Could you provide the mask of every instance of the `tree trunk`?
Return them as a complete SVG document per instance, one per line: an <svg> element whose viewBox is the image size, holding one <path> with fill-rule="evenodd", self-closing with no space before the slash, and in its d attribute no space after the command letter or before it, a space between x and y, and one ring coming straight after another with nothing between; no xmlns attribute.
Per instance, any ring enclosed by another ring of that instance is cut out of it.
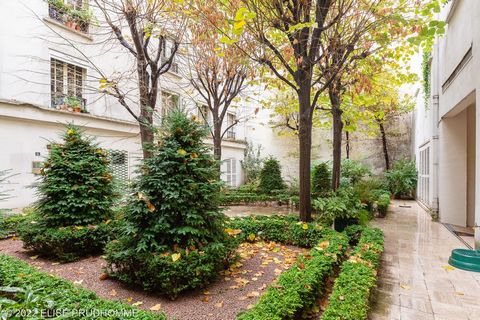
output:
<svg viewBox="0 0 480 320"><path fill-rule="evenodd" d="M222 143L222 139L221 134L222 136L221 128L221 124L215 123L214 125L214 129L213 133L214 135L213 139L214 147L214 156L216 160L221 161L222 153L222 147L221 149Z"/></svg>
<svg viewBox="0 0 480 320"><path fill-rule="evenodd" d="M212 137L214 149L213 148L214 158L217 160L218 178L221 179L222 149L222 123L220 122L218 117L214 114L213 117L213 129L212 133L213 135Z"/></svg>
<svg viewBox="0 0 480 320"><path fill-rule="evenodd" d="M298 94L299 100L299 107L300 115L299 126L299 182L300 186L299 195L300 200L299 207L300 212L299 213L301 221L307 222L311 220L311 156L312 134L312 120L310 100L311 88L309 84L308 85L301 87Z"/></svg>
<svg viewBox="0 0 480 320"><path fill-rule="evenodd" d="M385 162L386 170L389 170L390 168L390 160L388 151L387 138L384 126L382 122L383 121L377 120L377 122L379 126L380 132L381 134L383 151Z"/></svg>
<svg viewBox="0 0 480 320"><path fill-rule="evenodd" d="M140 131L141 143L143 154L144 159L150 158L152 155L152 149L154 140L153 125L153 109L149 106L151 101L148 101L148 97L141 98L139 99L142 103L141 107L139 120L140 124Z"/></svg>
<svg viewBox="0 0 480 320"><path fill-rule="evenodd" d="M143 123L140 123L140 132L141 142L143 153L143 158L146 159L151 157L152 155L151 148L153 144L154 137L151 126L148 125Z"/></svg>
<svg viewBox="0 0 480 320"><path fill-rule="evenodd" d="M338 93L334 92L329 93L331 105L331 109L333 120L333 154L332 177L332 189L335 190L340 186L341 168L342 141L343 124L342 119L342 111L340 107L340 97Z"/></svg>
<svg viewBox="0 0 480 320"><path fill-rule="evenodd" d="M346 131L346 158L349 159L350 159L350 135L348 131Z"/></svg>

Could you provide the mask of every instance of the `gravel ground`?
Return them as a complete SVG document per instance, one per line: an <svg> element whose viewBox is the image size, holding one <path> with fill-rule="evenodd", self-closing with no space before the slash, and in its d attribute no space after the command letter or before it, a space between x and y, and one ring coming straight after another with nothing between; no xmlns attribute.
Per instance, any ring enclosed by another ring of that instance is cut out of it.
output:
<svg viewBox="0 0 480 320"><path fill-rule="evenodd" d="M223 207L225 214L230 217L242 217L254 215L267 215L265 216L274 215L280 215L293 214L299 212L285 206L278 207L260 206L237 206Z"/></svg>
<svg viewBox="0 0 480 320"><path fill-rule="evenodd" d="M241 311L247 309L258 300L259 296L263 294L267 285L276 279L280 273L289 268L298 254L307 251L300 248L271 243L242 244L238 250L241 257L240 261L227 270L215 281L206 288L185 293L174 301L145 292L138 288L129 287L111 279L104 279L103 268L107 265L101 257L91 257L72 263L60 264L34 256L22 248L22 242L14 239L0 240L0 252L26 261L40 270L62 277L95 292L101 297L108 299L117 300L137 305L142 309L149 309L160 310L166 313L170 319L187 320L207 319L216 320L232 320Z"/></svg>

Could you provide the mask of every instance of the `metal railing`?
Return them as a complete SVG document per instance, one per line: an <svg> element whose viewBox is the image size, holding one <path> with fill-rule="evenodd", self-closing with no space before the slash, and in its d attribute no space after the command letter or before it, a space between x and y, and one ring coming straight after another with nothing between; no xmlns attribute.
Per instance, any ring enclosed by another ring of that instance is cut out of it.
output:
<svg viewBox="0 0 480 320"><path fill-rule="evenodd" d="M49 5L49 17L54 20L74 30L79 31L83 33L88 34L89 28L89 23L84 21L79 21L78 19L74 19L68 12L64 12L64 11L52 5Z"/></svg>

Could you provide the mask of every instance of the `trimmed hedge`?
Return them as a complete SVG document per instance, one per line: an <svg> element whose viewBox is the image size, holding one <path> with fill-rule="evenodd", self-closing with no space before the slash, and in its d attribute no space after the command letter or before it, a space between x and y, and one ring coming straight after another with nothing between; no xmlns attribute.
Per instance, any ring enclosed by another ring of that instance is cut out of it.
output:
<svg viewBox="0 0 480 320"><path fill-rule="evenodd" d="M18 307L31 309L41 311L45 306L41 301L47 301L50 308L46 311L65 310L72 312L65 318L72 319L92 319L119 320L126 319L149 320L167 320L165 314L155 314L150 312L142 311L123 303L119 302L104 300L99 298L92 292L75 286L68 281L37 271L26 263L20 260L10 257L4 255L0 255L0 286L4 289L8 288L13 289L17 288L27 290L33 294L28 303L15 296L7 298L18 302L9 309L9 304L5 303L5 305L0 312L0 316L11 312L19 311ZM41 318L38 314L37 317L30 316L29 319L37 318ZM75 314L80 311L86 312L84 314ZM38 298L35 301L30 300L34 297ZM0 300L3 298L0 291Z"/></svg>
<svg viewBox="0 0 480 320"><path fill-rule="evenodd" d="M268 241L273 241L303 247L314 247L323 237L325 233L331 231L328 227L316 222L304 223L299 221L298 216L294 215L287 215L283 216L275 215L273 216L255 216L232 218L227 225L231 229L239 229L243 231L237 237L244 241L248 241L252 242L258 239Z"/></svg>
<svg viewBox="0 0 480 320"><path fill-rule="evenodd" d="M59 227L55 228L46 226L41 223L36 215L29 215L21 224L18 229L18 233L24 243L24 247L46 257L56 259L65 262L69 262L77 260L84 256L99 254L103 253L104 248L108 242L114 239L117 235L121 221L117 220L108 220L96 225Z"/></svg>
<svg viewBox="0 0 480 320"><path fill-rule="evenodd" d="M277 202L281 204L287 204L291 202L295 205L299 203L298 196L294 196L287 194L283 194L271 195L254 193L236 192L229 192L231 193L222 194L220 198L220 202L222 206L235 205L246 205L258 203L263 202Z"/></svg>
<svg viewBox="0 0 480 320"><path fill-rule="evenodd" d="M0 238L6 238L17 235L19 226L28 218L27 215L19 214L17 214L9 216L4 216L2 212L0 210Z"/></svg>
<svg viewBox="0 0 480 320"><path fill-rule="evenodd" d="M229 236L224 242L211 242L200 248L182 249L175 251L166 251L162 253L138 252L121 241L116 240L109 243L106 248L107 269L111 277L126 283L140 285L145 291L153 291L175 299L181 291L205 286L217 276L219 272L232 263L236 258L236 250L238 246L238 239Z"/></svg>
<svg viewBox="0 0 480 320"><path fill-rule="evenodd" d="M295 319L300 315L302 311L311 308L315 303L319 293L323 291L326 280L333 272L335 266L341 259L348 247L348 239L346 235L330 230L327 233L325 229L324 236L316 246L311 250L309 255L299 258L295 264L281 275L274 284L270 285L266 292L250 310L240 314L237 318L239 320L280 320Z"/></svg>
<svg viewBox="0 0 480 320"><path fill-rule="evenodd" d="M335 281L332 294L330 296L328 306L321 318L323 320L356 320L367 319L369 307L369 302L371 293L376 284L377 278L377 270L380 264L380 259L383 249L384 236L381 230L373 228L366 228L362 231L360 239L350 258L342 264L341 273Z"/></svg>

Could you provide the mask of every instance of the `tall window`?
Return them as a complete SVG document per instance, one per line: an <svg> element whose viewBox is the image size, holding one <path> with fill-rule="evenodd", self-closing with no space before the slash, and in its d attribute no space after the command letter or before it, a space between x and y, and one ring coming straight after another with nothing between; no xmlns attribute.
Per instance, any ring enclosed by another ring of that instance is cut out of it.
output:
<svg viewBox="0 0 480 320"><path fill-rule="evenodd" d="M230 158L225 160L226 170L225 174L226 176L226 181L227 185L234 187L237 185L237 172L236 159L234 158Z"/></svg>
<svg viewBox="0 0 480 320"><path fill-rule="evenodd" d="M209 123L209 110L208 106L204 105L199 105L197 111L198 111L197 116L200 122L205 125Z"/></svg>
<svg viewBox="0 0 480 320"><path fill-rule="evenodd" d="M65 3L71 6L73 9L78 10L86 8L87 4L86 6L85 0L66 0Z"/></svg>
<svg viewBox="0 0 480 320"><path fill-rule="evenodd" d="M227 116L227 128L229 128L227 132L227 139L235 139L236 137L235 128L236 118L235 114L231 113L228 113Z"/></svg>
<svg viewBox="0 0 480 320"><path fill-rule="evenodd" d="M425 146L420 150L419 155L419 176L418 187L417 191L419 200L423 202L428 205L430 198L430 146Z"/></svg>
<svg viewBox="0 0 480 320"><path fill-rule="evenodd" d="M163 42L162 51L162 63L164 63L170 58L174 48L174 44L172 40L165 38L165 41ZM174 55L171 66L169 71L176 73L180 72L179 71L178 64L175 60L176 60ZM178 54L178 49L177 52Z"/></svg>
<svg viewBox="0 0 480 320"><path fill-rule="evenodd" d="M84 109L85 105L85 100L83 97L83 90L86 71L85 69L62 61L57 59L51 58L51 99L52 107L57 107L69 103L80 104Z"/></svg>
<svg viewBox="0 0 480 320"><path fill-rule="evenodd" d="M177 94L166 92L162 92L161 95L162 95L162 99L161 114L162 118L166 116L169 112L171 110L179 107L179 95Z"/></svg>

